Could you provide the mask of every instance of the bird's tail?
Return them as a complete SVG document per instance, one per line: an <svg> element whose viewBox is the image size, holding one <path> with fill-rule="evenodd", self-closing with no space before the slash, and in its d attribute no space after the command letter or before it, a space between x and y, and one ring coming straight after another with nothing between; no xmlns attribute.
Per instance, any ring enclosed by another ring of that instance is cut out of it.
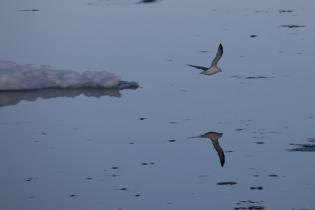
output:
<svg viewBox="0 0 315 210"><path fill-rule="evenodd" d="M200 136L189 137L186 139L192 139L199 138L203 138L202 135L198 135Z"/></svg>

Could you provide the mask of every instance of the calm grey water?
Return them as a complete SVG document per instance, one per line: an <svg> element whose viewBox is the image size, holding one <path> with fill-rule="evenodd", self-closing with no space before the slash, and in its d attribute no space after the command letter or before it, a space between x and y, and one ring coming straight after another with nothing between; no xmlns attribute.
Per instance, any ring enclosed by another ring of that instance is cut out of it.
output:
<svg viewBox="0 0 315 210"><path fill-rule="evenodd" d="M125 80L137 81L143 88L118 92L88 93L81 92L59 93L44 92L34 96L16 96L0 93L1 102L0 109L0 210L46 210L93 209L97 210L224 209L264 209L315 209L315 171L313 163L315 159L315 132L314 61L315 47L314 2L310 0L264 1L241 0L236 2L200 0L166 0L142 4L132 0L96 0L38 1L1 0L0 5L0 59L13 61L22 64L49 64L56 68L79 70L106 70L118 74ZM220 63L223 72L210 77L199 74L198 70L190 68L185 64L208 65L215 54L219 43L224 45L224 55ZM209 131L224 133L219 142L225 153L225 166L221 167L217 154L209 139L187 139ZM254 76L272 77L267 79L245 79ZM300 25L305 27L291 28L280 25ZM235 185L217 185L222 182L235 182ZM18 11L24 9L37 9L40 11ZM293 11L279 13L280 9Z"/></svg>

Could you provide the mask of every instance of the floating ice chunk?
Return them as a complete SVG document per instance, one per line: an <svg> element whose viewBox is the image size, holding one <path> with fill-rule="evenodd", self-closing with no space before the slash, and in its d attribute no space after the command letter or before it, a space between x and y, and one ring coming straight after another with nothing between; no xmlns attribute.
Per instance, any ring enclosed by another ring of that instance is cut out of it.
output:
<svg viewBox="0 0 315 210"><path fill-rule="evenodd" d="M135 88L138 86L136 83L132 83L120 81L120 78L113 74L105 71L87 71L80 73L75 71L67 70L62 70L54 69L47 65L43 65L39 67L39 68L33 65L19 65L14 62L10 61L0 61L0 91L27 90L35 90L51 88L69 89L76 88L122 88L120 87L127 88Z"/></svg>

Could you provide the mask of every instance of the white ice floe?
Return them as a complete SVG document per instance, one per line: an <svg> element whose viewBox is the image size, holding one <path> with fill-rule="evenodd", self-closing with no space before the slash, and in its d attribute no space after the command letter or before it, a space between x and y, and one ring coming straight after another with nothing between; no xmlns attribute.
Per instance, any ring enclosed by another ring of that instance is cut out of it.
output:
<svg viewBox="0 0 315 210"><path fill-rule="evenodd" d="M25 90L34 90L52 88L63 88L61 89L70 88L118 88L121 83L120 78L113 74L105 71L87 71L80 73L75 71L67 70L62 70L54 69L47 65L42 65L39 67L32 65L19 65L14 62L10 61L0 61L0 91Z"/></svg>

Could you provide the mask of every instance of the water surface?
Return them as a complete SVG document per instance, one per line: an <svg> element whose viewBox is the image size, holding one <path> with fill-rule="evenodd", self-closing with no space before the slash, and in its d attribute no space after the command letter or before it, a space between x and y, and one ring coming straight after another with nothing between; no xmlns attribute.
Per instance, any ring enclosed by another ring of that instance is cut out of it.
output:
<svg viewBox="0 0 315 210"><path fill-rule="evenodd" d="M313 56L315 52L313 1L256 1L242 0L237 2L200 0L164 0L151 3L140 3L132 0L28 1L5 0L0 2L0 59L13 61L22 64L49 64L55 68L85 70L106 70L121 76L123 80L136 81L143 87L136 90L123 90L119 94L91 93L51 93L14 98L1 94L7 100L0 106L0 170L0 209L15 210L24 209L111 209L115 210L164 209L226 209L258 207L268 209L315 209L314 193L315 189L314 178L315 172L312 162L315 157L314 149L305 149L313 146L315 115ZM186 64L208 66L220 42L224 47L224 55L220 63L223 72L210 77L200 75L198 70L190 68ZM210 131L224 133L219 143L225 154L225 165L221 167L219 159L209 139L188 139ZM296 25L305 27L281 27L284 25ZM292 10L292 12L278 12L281 10Z"/></svg>

